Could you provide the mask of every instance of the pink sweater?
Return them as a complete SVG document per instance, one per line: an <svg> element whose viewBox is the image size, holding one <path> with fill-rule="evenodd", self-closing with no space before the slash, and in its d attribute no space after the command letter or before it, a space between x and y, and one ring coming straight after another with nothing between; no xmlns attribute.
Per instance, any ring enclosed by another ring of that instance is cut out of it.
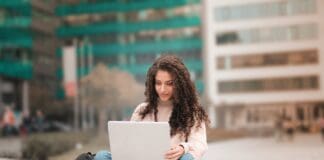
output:
<svg viewBox="0 0 324 160"><path fill-rule="evenodd" d="M196 128L196 124L191 130L191 132L189 137L188 138L188 142L185 142L185 136L179 133L171 137L171 146L182 145L183 145L185 149L185 153L189 153L193 155L193 157L197 160L201 159L203 155L208 148L206 138L206 128L205 123L202 123L200 128ZM160 101L158 104L158 108L157 119L160 122L168 122L171 115L173 106L171 101L163 102ZM152 114L147 114L142 120L140 115L139 114L147 105L147 103L140 103L136 108L131 118L131 121L154 121L154 115Z"/></svg>

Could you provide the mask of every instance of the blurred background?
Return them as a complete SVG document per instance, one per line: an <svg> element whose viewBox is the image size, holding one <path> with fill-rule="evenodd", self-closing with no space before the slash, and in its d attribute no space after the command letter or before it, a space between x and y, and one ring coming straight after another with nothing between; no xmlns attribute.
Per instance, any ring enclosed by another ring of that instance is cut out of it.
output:
<svg viewBox="0 0 324 160"><path fill-rule="evenodd" d="M16 159L73 159L79 154L90 151L95 152L101 149L109 149L106 122L110 120L129 120L134 108L144 100L144 86L147 69L156 58L164 54L173 54L181 57L188 68L199 95L201 103L209 114L211 122L208 132L209 151L204 158L209 159L247 159L252 160L251 155L259 149L261 155L252 155L260 159L311 159L318 160L324 158L324 150L320 132L324 125L324 55L324 0L229 0L225 1L213 0L15 0L0 0L0 157ZM250 150L242 150L242 146L249 146ZM239 157L234 156L235 151L241 153ZM297 148L299 154L294 153Z"/></svg>

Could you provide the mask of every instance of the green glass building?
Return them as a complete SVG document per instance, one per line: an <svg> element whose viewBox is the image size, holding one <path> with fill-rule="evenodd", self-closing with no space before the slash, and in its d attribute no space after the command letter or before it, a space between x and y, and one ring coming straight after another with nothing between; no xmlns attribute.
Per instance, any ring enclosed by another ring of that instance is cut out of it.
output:
<svg viewBox="0 0 324 160"><path fill-rule="evenodd" d="M63 22L56 32L59 38L65 42L64 45L70 45L73 41L77 48L77 54L79 58L78 67L78 76L86 75L89 71L88 63L94 64L103 63L110 67L115 67L133 74L139 82L144 82L146 73L148 68L157 57L163 54L175 54L182 58L188 67L199 91L203 92L202 75L203 71L202 56L202 48L200 10L200 0L175 0L171 1L139 0L104 0L98 1L85 0L81 1L73 0L68 0L61 3L56 9L56 15L62 18ZM59 67L57 74L62 80L63 72ZM57 50L57 56L62 58L62 48ZM88 57L92 57L90 63Z"/></svg>
<svg viewBox="0 0 324 160"><path fill-rule="evenodd" d="M59 82L56 74L57 60L55 52L59 42L56 39L55 30L59 24L59 20L55 16L55 9L56 3L52 0L0 0L0 85L0 106L7 105L12 105L16 110L27 109L31 106L41 105L41 102L45 102L50 103L56 100L56 94L59 87Z"/></svg>
<svg viewBox="0 0 324 160"><path fill-rule="evenodd" d="M63 74L62 67L62 48L73 43L77 45L78 63L78 77L90 73L89 65L103 63L110 67L115 67L133 74L138 81L144 82L147 69L157 57L163 54L175 54L182 58L188 67L199 91L203 92L202 75L203 68L202 59L202 44L201 35L200 0L155 1L150 0L50 0L0 0L0 106L7 105L13 105L16 109L21 110L36 106L51 104L58 99L64 98L64 93L62 85Z"/></svg>

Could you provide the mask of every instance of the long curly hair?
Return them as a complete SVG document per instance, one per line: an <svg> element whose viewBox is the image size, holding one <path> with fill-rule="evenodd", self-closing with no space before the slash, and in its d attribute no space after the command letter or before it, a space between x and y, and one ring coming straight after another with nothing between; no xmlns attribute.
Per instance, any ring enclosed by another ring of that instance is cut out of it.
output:
<svg viewBox="0 0 324 160"><path fill-rule="evenodd" d="M190 134L192 128L197 122L197 127L201 127L202 122L209 122L208 116L204 109L198 102L198 98L195 86L194 85L190 78L190 74L188 70L185 66L183 62L177 57L173 55L164 55L159 57L148 70L145 85L145 91L146 101L148 104L145 108L140 114L142 119L148 114L153 113L155 121L157 121L157 117L158 109L157 111L158 101L158 95L155 89L155 78L158 70L167 71L173 77L174 89L172 97L173 109L171 116L169 120L169 124L171 128L170 135L172 136L178 133L183 133L187 141Z"/></svg>

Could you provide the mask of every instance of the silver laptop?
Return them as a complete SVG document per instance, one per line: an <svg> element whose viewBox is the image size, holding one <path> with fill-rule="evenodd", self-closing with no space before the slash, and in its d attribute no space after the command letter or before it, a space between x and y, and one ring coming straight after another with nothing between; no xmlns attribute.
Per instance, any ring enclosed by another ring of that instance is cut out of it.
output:
<svg viewBox="0 0 324 160"><path fill-rule="evenodd" d="M144 122L122 121L109 121L108 124L109 139L111 152L113 160L130 160L128 159L137 160L163 160L165 152L169 149L170 145L169 124L166 122Z"/></svg>

